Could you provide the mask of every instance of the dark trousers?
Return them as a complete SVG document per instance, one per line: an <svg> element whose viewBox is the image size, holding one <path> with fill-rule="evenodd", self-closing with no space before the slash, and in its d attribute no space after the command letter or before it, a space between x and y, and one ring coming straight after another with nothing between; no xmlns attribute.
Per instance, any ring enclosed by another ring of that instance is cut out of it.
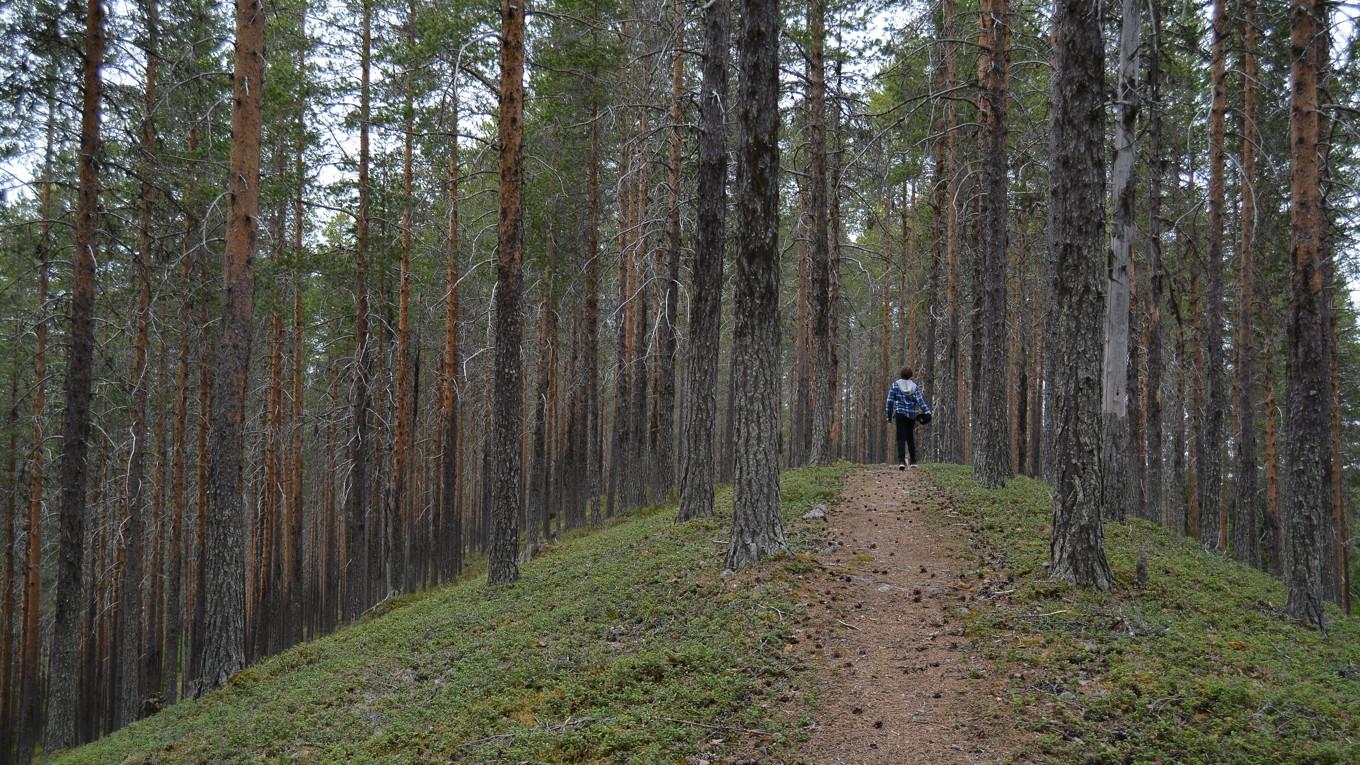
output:
<svg viewBox="0 0 1360 765"><path fill-rule="evenodd" d="M914 430L916 423L914 419L901 414L896 414L894 418L896 426L897 457L899 464L909 457L911 464L916 464L917 458Z"/></svg>

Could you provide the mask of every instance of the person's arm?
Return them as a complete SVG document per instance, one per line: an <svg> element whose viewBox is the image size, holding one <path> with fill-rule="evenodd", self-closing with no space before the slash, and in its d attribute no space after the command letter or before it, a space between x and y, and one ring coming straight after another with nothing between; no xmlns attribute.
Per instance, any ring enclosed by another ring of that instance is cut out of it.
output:
<svg viewBox="0 0 1360 765"><path fill-rule="evenodd" d="M926 403L920 388L917 388L916 395L922 413L930 414L932 413L930 408Z"/></svg>
<svg viewBox="0 0 1360 765"><path fill-rule="evenodd" d="M895 408L895 395L896 387L891 385L885 405L885 419L890 421L893 417Z"/></svg>

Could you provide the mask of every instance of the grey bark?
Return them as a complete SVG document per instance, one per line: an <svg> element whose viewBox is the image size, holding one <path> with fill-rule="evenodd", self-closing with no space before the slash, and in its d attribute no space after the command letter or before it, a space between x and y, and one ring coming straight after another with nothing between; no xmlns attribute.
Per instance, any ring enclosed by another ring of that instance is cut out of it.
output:
<svg viewBox="0 0 1360 765"><path fill-rule="evenodd" d="M980 311L975 320L980 334L973 447L973 475L984 487L1001 488L1012 475L1011 442L1007 412L1007 389L1010 345L1007 333L1008 289L1007 222L1007 95L1009 20L1006 0L983 0L983 33L980 37L985 41L981 70L983 90L980 96L980 120L983 124L982 199L982 241L979 255Z"/></svg>
<svg viewBox="0 0 1360 765"><path fill-rule="evenodd" d="M75 281L70 300L70 348L67 364L60 470L59 549L55 611L49 665L44 748L49 753L75 744L80 614L83 606L82 575L84 556L88 443L94 337L95 269L97 245L102 82L100 70L104 60L105 35L101 0L87 0L84 40L78 200L75 236ZM37 706L25 711L25 727L35 731L39 722Z"/></svg>
<svg viewBox="0 0 1360 765"><path fill-rule="evenodd" d="M1102 511L1106 519L1123 520L1135 496L1129 484L1130 470L1134 450L1130 431L1128 385L1129 376L1131 261L1135 225L1136 151L1136 124L1138 108L1135 77L1135 57L1139 42L1140 24L1137 0L1122 0L1117 91L1118 115L1115 132L1115 157L1112 171L1113 219L1110 241L1111 251L1106 309L1102 401L1102 462L1103 466Z"/></svg>
<svg viewBox="0 0 1360 765"><path fill-rule="evenodd" d="M1319 77L1316 48L1328 15L1323 0L1291 0L1291 215L1292 261L1290 302L1287 327L1286 408L1282 465L1283 497L1281 512L1284 529L1284 577L1287 591L1286 611L1291 617L1322 627L1324 623L1325 584L1323 580L1323 557L1330 553L1325 546L1331 512L1331 478L1329 404L1330 345L1322 246L1326 226L1319 183L1318 150Z"/></svg>
<svg viewBox="0 0 1360 765"><path fill-rule="evenodd" d="M727 174L726 123L730 13L727 0L714 0L705 9L701 93L696 235L689 322L690 354L686 368L684 440L680 480L680 499L677 522L712 515L715 471L714 438L717 404L717 382L724 250L726 234L726 178Z"/></svg>
<svg viewBox="0 0 1360 765"><path fill-rule="evenodd" d="M1055 338L1061 338L1061 350L1054 348L1053 400L1055 425L1055 485L1051 543L1051 577L1106 591L1114 582L1105 555L1100 507L1099 372L1105 279L1104 192L1104 53L1100 36L1099 5L1091 0L1058 0L1054 15L1055 67L1051 85L1050 194Z"/></svg>
<svg viewBox="0 0 1360 765"><path fill-rule="evenodd" d="M779 0L743 0L740 42L739 135L737 177L738 216L737 227L738 253L735 282L735 317L733 361L734 501L732 536L723 565L734 571L769 555L788 551L781 519L779 479L779 419L768 410L777 393L780 354L778 226L779 174L778 48L780 23Z"/></svg>

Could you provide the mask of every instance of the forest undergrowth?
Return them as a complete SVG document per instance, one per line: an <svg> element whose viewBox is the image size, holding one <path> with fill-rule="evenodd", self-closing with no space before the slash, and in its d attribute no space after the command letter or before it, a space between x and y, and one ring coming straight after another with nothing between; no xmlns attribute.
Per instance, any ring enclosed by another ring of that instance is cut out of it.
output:
<svg viewBox="0 0 1360 765"><path fill-rule="evenodd" d="M1271 576L1203 550L1196 541L1140 519L1105 525L1106 546L1117 584L1108 594L1079 589L1048 579L1046 569L1052 494L1045 483L1015 477L1004 490L988 491L972 481L967 467L934 465L929 474L951 497L953 509L982 541L978 575L988 582L970 617L969 634L986 655L1008 672L1015 723L1033 734L1016 759L1021 762L1092 763L1360 763L1360 620L1331 610L1326 633L1290 621L1283 615L1284 586ZM1138 556L1146 548L1146 581L1138 587Z"/></svg>
<svg viewBox="0 0 1360 765"><path fill-rule="evenodd" d="M390 600L353 625L236 673L226 689L163 711L56 760L63 765L122 763L447 763L684 762L701 753L723 762L725 749L759 747L770 755L783 750L790 737L785 719L768 713L776 698L793 692L801 674L796 658L784 654L781 615L792 609L792 587L775 566L725 579L719 576L731 509L731 490L721 490L713 518L675 525L673 504L615 518L604 529L568 535L526 566L518 583L488 590L480 566L471 566L463 581L448 587ZM801 534L792 522L812 504L829 502L838 492L846 464L786 472L782 484L784 514L796 549Z"/></svg>
<svg viewBox="0 0 1360 765"><path fill-rule="evenodd" d="M814 709L820 699L803 659L786 651L787 615L800 613L794 586L804 552L820 538L799 516L810 506L834 500L849 465L788 471L782 482L784 516L795 557L724 578L719 573L732 497L722 489L714 518L676 525L673 506L654 507L613 519L603 529L567 535L526 566L520 583L488 590L477 565L456 585L386 601L356 624L243 670L221 692L175 706L57 759L57 763L542 763L783 762L804 734L799 719L777 712L790 703ZM1117 586L1107 594L1050 581L1045 570L1051 495L1046 484L1020 477L995 492L978 487L964 466L933 465L928 473L951 500L942 511L973 535L977 587L966 616L969 644L1008 677L1011 715L1023 735L1014 761L1030 763L1343 763L1360 761L1360 620L1334 612L1324 634L1282 617L1283 586L1267 575L1202 550L1194 541L1140 520L1106 525L1106 540ZM1146 548L1146 580L1138 586L1137 560Z"/></svg>

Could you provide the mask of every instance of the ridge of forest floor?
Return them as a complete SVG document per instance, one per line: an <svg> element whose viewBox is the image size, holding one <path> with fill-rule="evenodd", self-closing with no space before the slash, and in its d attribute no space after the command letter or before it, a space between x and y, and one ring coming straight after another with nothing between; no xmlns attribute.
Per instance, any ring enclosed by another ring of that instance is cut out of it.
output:
<svg viewBox="0 0 1360 765"><path fill-rule="evenodd" d="M808 719L797 729L801 744L794 761L811 765L965 765L1005 762L1018 745L1005 696L1006 682L969 632L968 617L976 607L978 585L968 548L972 540L944 495L921 470L901 472L893 466L863 466L846 479L842 493L827 513L821 546L814 555L818 573L801 579L799 593L810 619L798 625L791 641L814 668L815 703L804 710Z"/></svg>
<svg viewBox="0 0 1360 765"><path fill-rule="evenodd" d="M1278 580L1203 549L1197 542L1142 520L1106 524L1107 553L1118 582L1112 593L1087 592L1046 578L1051 494L1045 483L1018 476L1002 490L981 489L965 466L931 465L928 471L972 536L978 585L967 624L970 638L1007 677L1011 720L1029 735L1015 761L1069 763L1360 763L1360 619L1329 609L1326 634L1288 621L1283 614L1284 588ZM1146 546L1148 579L1141 589L1134 586L1137 556Z"/></svg>
<svg viewBox="0 0 1360 765"><path fill-rule="evenodd" d="M234 675L226 689L172 707L84 747L57 756L62 765L164 763L656 763L765 761L790 747L790 720L770 710L800 692L805 667L784 649L788 615L796 610L793 577L811 525L798 519L808 508L834 499L848 465L788 471L781 482L785 520L795 555L725 578L719 576L731 509L730 489L720 490L714 518L676 525L673 504L610 520L603 529L569 534L523 568L519 583L489 591L476 573L453 585L392 600L347 628L276 655Z"/></svg>

